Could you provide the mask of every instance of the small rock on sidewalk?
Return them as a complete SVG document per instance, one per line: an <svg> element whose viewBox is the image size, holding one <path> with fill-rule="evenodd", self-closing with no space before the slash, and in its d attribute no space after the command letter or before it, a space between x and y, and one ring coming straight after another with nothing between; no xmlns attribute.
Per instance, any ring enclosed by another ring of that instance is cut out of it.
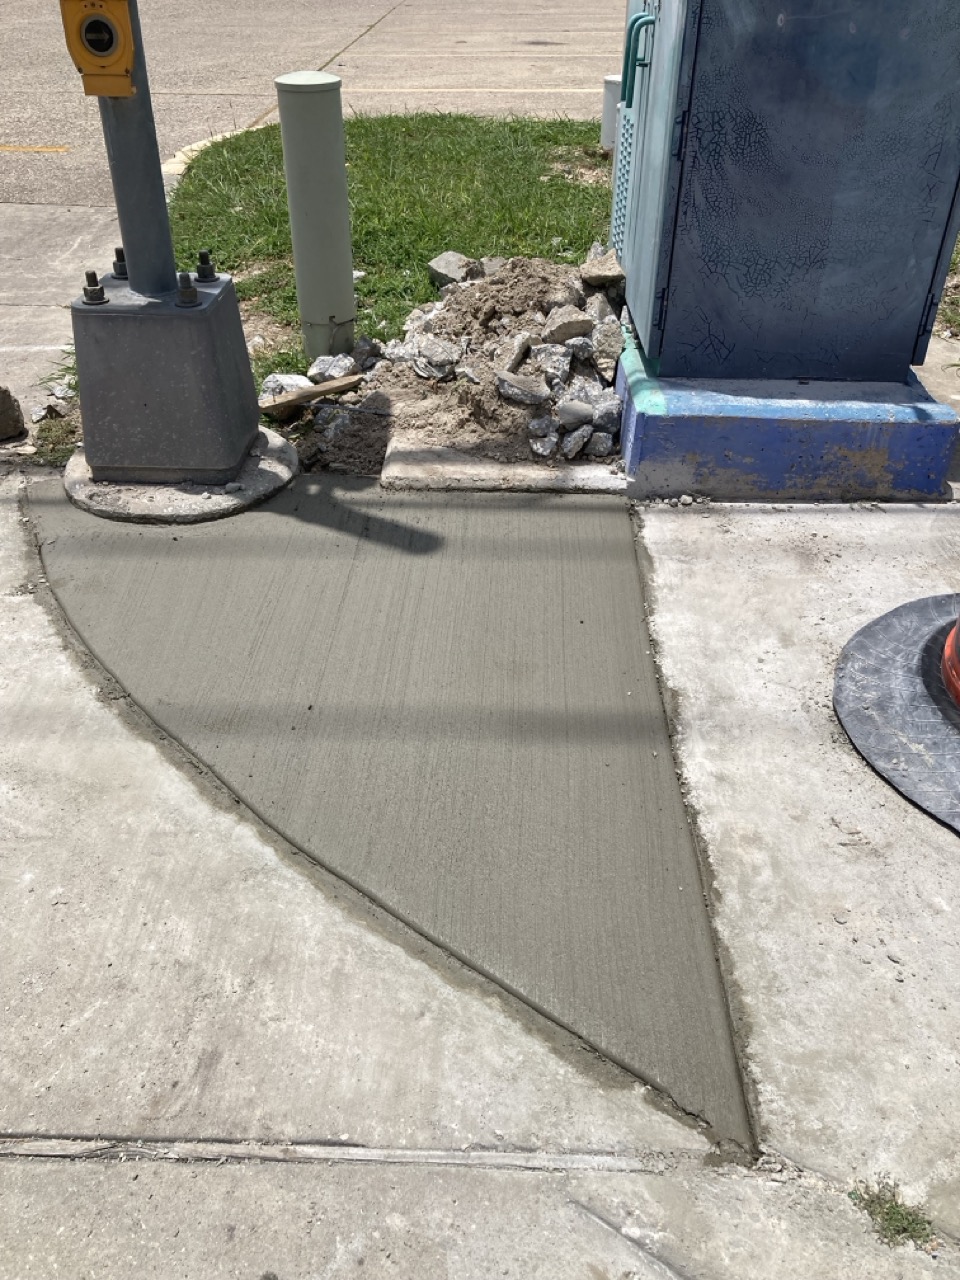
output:
<svg viewBox="0 0 960 1280"><path fill-rule="evenodd" d="M0 387L0 440L12 439L25 434L25 423L19 402L6 387Z"/></svg>

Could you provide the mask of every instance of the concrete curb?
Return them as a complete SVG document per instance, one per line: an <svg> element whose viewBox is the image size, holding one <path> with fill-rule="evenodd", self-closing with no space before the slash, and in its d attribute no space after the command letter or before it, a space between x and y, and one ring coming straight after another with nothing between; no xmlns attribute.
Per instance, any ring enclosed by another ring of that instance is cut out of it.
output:
<svg viewBox="0 0 960 1280"><path fill-rule="evenodd" d="M517 491L626 494L627 480L612 461L568 465L561 468L549 468L536 463L501 463L446 447L424 444L418 435L398 433L389 442L380 480L381 487L391 490Z"/></svg>
<svg viewBox="0 0 960 1280"><path fill-rule="evenodd" d="M215 143L246 133L262 129L272 124L276 124L277 120L267 120L262 122L216 134L179 149L172 157L162 163L161 170L165 189L168 200L180 180L186 172L195 158L203 151Z"/></svg>

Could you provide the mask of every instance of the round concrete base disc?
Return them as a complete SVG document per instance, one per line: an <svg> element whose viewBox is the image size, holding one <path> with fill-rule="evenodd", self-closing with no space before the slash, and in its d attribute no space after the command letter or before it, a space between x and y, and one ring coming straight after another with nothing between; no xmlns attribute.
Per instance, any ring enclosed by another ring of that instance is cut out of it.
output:
<svg viewBox="0 0 960 1280"><path fill-rule="evenodd" d="M960 611L960 595L951 594L921 599L905 604L864 626L844 647L837 665L834 692L834 707L844 729L865 760L902 794L943 823L960 833L960 710L944 688L940 667L945 640Z"/></svg>
<svg viewBox="0 0 960 1280"><path fill-rule="evenodd" d="M294 446L274 431L261 426L258 439L234 483L242 487L228 493L224 485L210 486L189 483L167 484L122 484L94 481L80 446L65 469L64 484L68 498L78 507L103 518L139 523L164 524L188 524L224 518L238 513L264 500L287 485L299 469L298 455Z"/></svg>

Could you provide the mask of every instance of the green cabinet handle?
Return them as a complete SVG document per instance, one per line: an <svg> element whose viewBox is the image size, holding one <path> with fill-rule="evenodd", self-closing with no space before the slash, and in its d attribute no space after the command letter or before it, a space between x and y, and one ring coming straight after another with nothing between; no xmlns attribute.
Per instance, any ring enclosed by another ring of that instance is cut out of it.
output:
<svg viewBox="0 0 960 1280"><path fill-rule="evenodd" d="M636 14L628 24L621 81L621 100L628 109L632 107L638 66L647 66L649 61L641 61L639 55L639 45L643 30L655 25L656 20L654 16L649 14Z"/></svg>

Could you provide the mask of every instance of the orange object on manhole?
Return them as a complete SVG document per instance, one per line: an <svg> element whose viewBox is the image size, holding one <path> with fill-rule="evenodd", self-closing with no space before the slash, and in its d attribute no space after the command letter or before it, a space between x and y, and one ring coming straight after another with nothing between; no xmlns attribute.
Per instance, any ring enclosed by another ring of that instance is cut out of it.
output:
<svg viewBox="0 0 960 1280"><path fill-rule="evenodd" d="M953 626L946 639L941 664L941 672L944 684L948 693L955 703L960 705L960 637L958 637L959 622Z"/></svg>

